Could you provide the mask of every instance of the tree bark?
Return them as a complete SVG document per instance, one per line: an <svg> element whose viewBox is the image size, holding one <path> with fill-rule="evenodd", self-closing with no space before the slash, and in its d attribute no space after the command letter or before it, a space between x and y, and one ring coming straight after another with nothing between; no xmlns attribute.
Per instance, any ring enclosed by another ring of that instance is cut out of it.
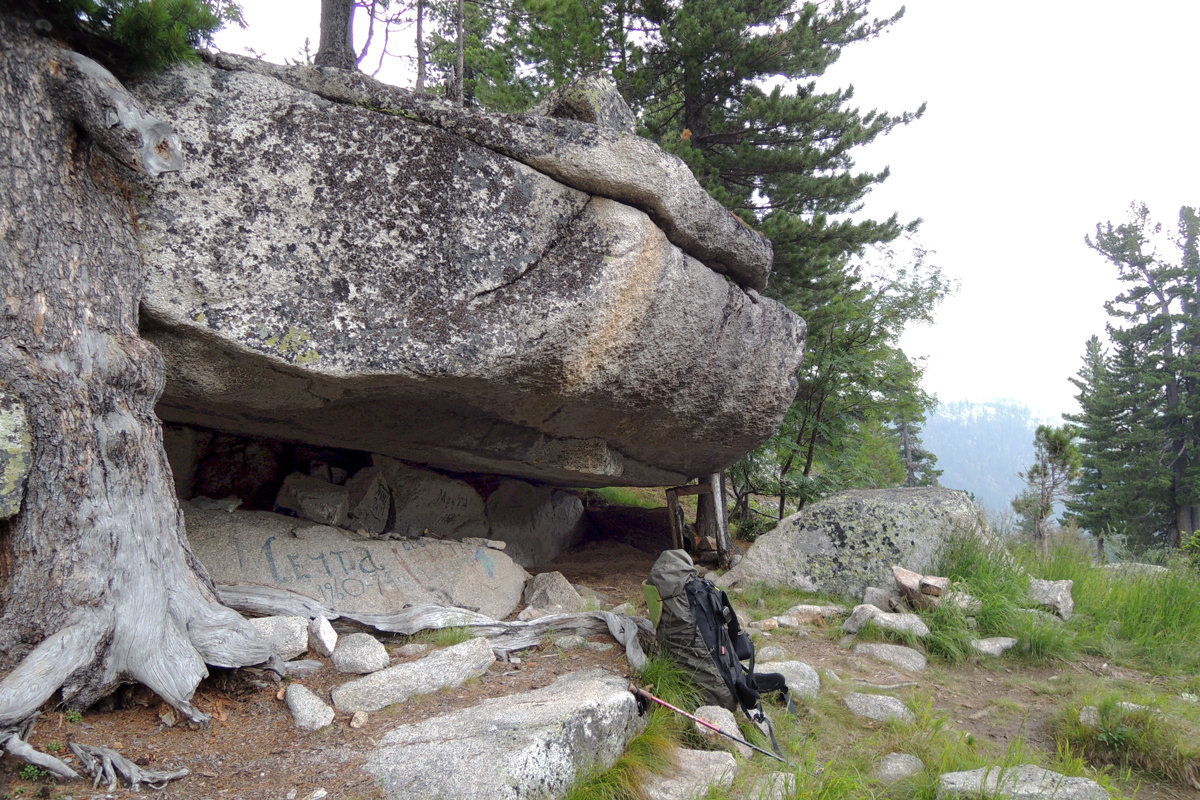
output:
<svg viewBox="0 0 1200 800"><path fill-rule="evenodd" d="M319 66L328 66L348 70L357 70L357 61L352 42L352 27L355 4L355 0L321 0L320 36L318 50L314 58L314 63Z"/></svg>
<svg viewBox="0 0 1200 800"><path fill-rule="evenodd" d="M189 549L154 407L165 378L159 351L138 336L137 317L143 278L132 192L151 189L134 170L153 176L183 163L178 141L167 125L144 115L135 99L101 66L35 36L25 22L0 16L0 136L5 152L0 173L0 377L24 407L33 436L32 462L18 513L0 524L0 734L18 725L61 689L62 703L84 709L125 682L141 682L194 721L208 718L189 701L208 664L231 667L266 661L270 648L246 621L220 603L209 579Z"/></svg>

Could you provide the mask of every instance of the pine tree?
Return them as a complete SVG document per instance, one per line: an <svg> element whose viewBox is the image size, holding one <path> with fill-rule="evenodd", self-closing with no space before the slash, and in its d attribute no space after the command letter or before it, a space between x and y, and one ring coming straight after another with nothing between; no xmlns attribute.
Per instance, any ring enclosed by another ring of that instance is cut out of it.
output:
<svg viewBox="0 0 1200 800"><path fill-rule="evenodd" d="M1094 385L1090 406L1083 406L1084 437L1094 447L1107 434L1118 437L1109 444L1118 449L1114 454L1090 453L1085 463L1090 475L1104 470L1107 487L1083 496L1082 502L1093 506L1092 516L1108 514L1108 523L1121 528L1138 545L1158 541L1174 548L1200 526L1200 325L1200 257L1197 253L1200 221L1192 207L1181 208L1177 232L1170 242L1181 251L1177 262L1158 255L1165 236L1144 205L1134 206L1128 223L1099 225L1087 244L1116 266L1125 291L1105 305L1111 319L1108 332L1114 350L1105 377L1113 393L1105 397Z"/></svg>
<svg viewBox="0 0 1200 800"><path fill-rule="evenodd" d="M1040 425L1035 434L1034 443L1035 453L1034 462L1020 475L1026 482L1028 488L1012 502L1014 511L1025 520L1027 528L1031 530L1044 555L1046 551L1048 523L1057 503L1067 500L1071 493L1071 486L1079 470L1080 454L1074 443L1076 432L1071 425L1056 427Z"/></svg>

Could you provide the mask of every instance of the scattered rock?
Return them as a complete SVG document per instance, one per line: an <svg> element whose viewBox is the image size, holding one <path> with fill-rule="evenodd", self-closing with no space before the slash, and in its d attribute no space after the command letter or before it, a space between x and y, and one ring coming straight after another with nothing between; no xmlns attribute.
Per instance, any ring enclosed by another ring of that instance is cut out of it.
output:
<svg viewBox="0 0 1200 800"><path fill-rule="evenodd" d="M540 573L529 580L524 591L524 601L527 606L542 609L551 609L560 608L563 612L572 613L582 611L586 603L575 589L559 571Z"/></svg>
<svg viewBox="0 0 1200 800"><path fill-rule="evenodd" d="M1035 604L1041 607L1048 608L1064 620L1069 620L1073 614L1074 604L1072 594L1073 580L1050 581L1030 578L1030 593Z"/></svg>
<svg viewBox="0 0 1200 800"><path fill-rule="evenodd" d="M869 622L877 615L883 613L877 606L864 603L854 607L850 615L843 623L843 632L852 635L857 634Z"/></svg>
<svg viewBox="0 0 1200 800"><path fill-rule="evenodd" d="M611 642L599 642L585 641L584 648L593 651L597 651L604 652L612 649L616 646Z"/></svg>
<svg viewBox="0 0 1200 800"><path fill-rule="evenodd" d="M349 725L352 729L357 729L366 725L369 720L369 715L364 711L357 711L352 714Z"/></svg>
<svg viewBox="0 0 1200 800"><path fill-rule="evenodd" d="M920 758L910 754L894 752L884 757L873 772L872 777L879 782L892 783L908 778L921 773L925 767Z"/></svg>
<svg viewBox="0 0 1200 800"><path fill-rule="evenodd" d="M897 613L879 612L870 619L868 623L886 630L912 635L919 638L923 638L929 635L929 628L918 615L910 613Z"/></svg>
<svg viewBox="0 0 1200 800"><path fill-rule="evenodd" d="M294 682L288 685L286 692L286 703L297 727L309 730L318 730L331 724L335 716L334 710L310 690L301 684Z"/></svg>
<svg viewBox="0 0 1200 800"><path fill-rule="evenodd" d="M894 719L909 724L915 722L915 715L899 699L889 696L849 692L844 698L844 702L854 715L865 717L875 721L886 722Z"/></svg>
<svg viewBox="0 0 1200 800"><path fill-rule="evenodd" d="M598 670L564 676L543 689L486 700L472 707L417 723L400 726L386 735L376 750L367 756L366 769L378 779L387 798L439 798L443 800L513 800L535 796L560 797L577 778L610 767L644 725L626 680Z"/></svg>
<svg viewBox="0 0 1200 800"><path fill-rule="evenodd" d="M580 541L583 535L583 505L578 495L546 486L536 486L523 481L505 479L486 499L486 513L491 537L508 543L506 551L515 562L526 568L549 562L565 550Z"/></svg>
<svg viewBox="0 0 1200 800"><path fill-rule="evenodd" d="M901 593L895 590L884 589L872 586L867 586L863 594L863 604L872 605L884 612L894 612L902 610L904 601Z"/></svg>
<svg viewBox="0 0 1200 800"><path fill-rule="evenodd" d="M347 527L349 521L348 514L348 500L346 488L295 471L285 478L275 500L275 508L290 511L301 517L321 524L339 527Z"/></svg>
<svg viewBox="0 0 1200 800"><path fill-rule="evenodd" d="M956 591L949 591L941 598L943 602L954 605L968 615L978 615L982 610L982 601L967 593Z"/></svg>
<svg viewBox="0 0 1200 800"><path fill-rule="evenodd" d="M394 655L401 657L408 658L425 654L431 648L428 644L420 642L411 642L394 649Z"/></svg>
<svg viewBox="0 0 1200 800"><path fill-rule="evenodd" d="M284 662L283 666L285 675L289 677L306 677L320 671L325 665L320 661L311 659L295 660Z"/></svg>
<svg viewBox="0 0 1200 800"><path fill-rule="evenodd" d="M550 610L537 608L528 607L521 610L517 616L518 621L531 621L556 613Z"/></svg>
<svg viewBox="0 0 1200 800"><path fill-rule="evenodd" d="M935 576L924 576L920 578L919 586L919 590L922 595L934 597L941 597L948 590L950 582L948 578Z"/></svg>
<svg viewBox="0 0 1200 800"><path fill-rule="evenodd" d="M755 665L755 673L778 673L783 675L790 692L794 695L808 699L816 699L820 689L820 677L816 670L806 663L795 660L786 661L764 661Z"/></svg>
<svg viewBox="0 0 1200 800"><path fill-rule="evenodd" d="M413 466L392 458L377 455L371 459L391 490L392 500L389 531L402 537L415 538L428 534L451 539L488 538L488 526L483 499L470 484L428 469Z"/></svg>
<svg viewBox="0 0 1200 800"><path fill-rule="evenodd" d="M893 564L892 569L894 583L912 608L922 610L934 607L931 599L921 591L921 583L923 576L917 572Z"/></svg>
<svg viewBox="0 0 1200 800"><path fill-rule="evenodd" d="M332 689L332 701L338 710L347 713L358 711L376 711L402 701L415 694L426 694L441 688L457 686L472 677L482 675L496 659L488 639L475 638L451 647L439 650L417 661L398 664Z"/></svg>
<svg viewBox="0 0 1200 800"><path fill-rule="evenodd" d="M943 774L939 778L936 800L948 800L955 798L995 797L1001 800L1109 800L1110 796L1096 781L1080 777L1067 777L1031 764L1008 768L996 767L985 767L970 771Z"/></svg>
<svg viewBox="0 0 1200 800"><path fill-rule="evenodd" d="M308 619L304 617L270 616L272 617L253 618L248 621L271 643L272 647L279 658L285 661L291 660L306 652L308 648Z"/></svg>
<svg viewBox="0 0 1200 800"><path fill-rule="evenodd" d="M610 612L622 616L634 616L636 613L636 608L630 602L624 602L612 608Z"/></svg>
<svg viewBox="0 0 1200 800"><path fill-rule="evenodd" d="M751 622L747 627L757 630L764 631L777 630L780 626L780 621L776 618L773 617Z"/></svg>
<svg viewBox="0 0 1200 800"><path fill-rule="evenodd" d="M985 655L996 657L1001 656L1009 650L1016 646L1017 639L1010 637L991 637L980 640L971 640L970 645L977 651Z"/></svg>
<svg viewBox="0 0 1200 800"><path fill-rule="evenodd" d="M554 639L554 646L562 650L569 650L583 648L587 641L583 636L572 634L558 637Z"/></svg>
<svg viewBox="0 0 1200 800"><path fill-rule="evenodd" d="M392 515L393 501L393 493L380 467L373 465L357 472L346 484L349 522L352 529L365 531L371 534L380 534L387 530Z"/></svg>
<svg viewBox="0 0 1200 800"><path fill-rule="evenodd" d="M682 749L677 751L677 767L662 775L653 775L646 780L643 787L647 800L691 800L705 796L713 786L724 787L731 785L736 776L737 764L733 755L723 751L707 751Z"/></svg>
<svg viewBox="0 0 1200 800"><path fill-rule="evenodd" d="M781 661L785 656L785 651L781 647L774 645L768 645L761 648L756 648L756 657L758 662L768 662Z"/></svg>
<svg viewBox="0 0 1200 800"><path fill-rule="evenodd" d="M325 657L331 657L337 644L338 635L327 618L323 616L318 616L310 621L308 628L308 637L309 649Z"/></svg>
<svg viewBox="0 0 1200 800"><path fill-rule="evenodd" d="M1085 726L1094 728L1099 726L1101 722L1101 717L1098 707L1094 705L1086 705L1081 708L1078 715L1079 723Z"/></svg>
<svg viewBox="0 0 1200 800"><path fill-rule="evenodd" d="M217 584L231 585L250 584L289 590L313 599L338 613L390 613L406 605L430 604L471 609L495 619L504 619L517 608L528 574L500 551L430 538L407 541L391 541L369 538L335 527L303 523L295 518L261 511L211 511L184 507L188 538L197 557Z"/></svg>
<svg viewBox="0 0 1200 800"><path fill-rule="evenodd" d="M893 665L910 672L921 672L927 667L927 659L925 655L911 648L898 645L875 643L859 643L854 646L853 651L856 654L866 655Z"/></svg>
<svg viewBox="0 0 1200 800"><path fill-rule="evenodd" d="M1170 570L1165 566L1136 562L1123 562L1105 565L1101 568L1123 577L1135 576L1140 577L1159 577L1168 574Z"/></svg>
<svg viewBox="0 0 1200 800"><path fill-rule="evenodd" d="M694 712L694 716L706 721L726 732L737 736L741 735L733 712L723 707L707 705L699 708ZM749 747L739 743L717 733L711 729L698 722L693 721L693 727L703 740L716 747L730 751L744 758L750 758L754 751Z"/></svg>
<svg viewBox="0 0 1200 800"><path fill-rule="evenodd" d="M1062 626L1065 622L1060 616L1040 609L1032 609L1022 608L1017 611L1033 618L1034 622L1044 626Z"/></svg>
<svg viewBox="0 0 1200 800"><path fill-rule="evenodd" d="M339 672L353 674L371 674L388 666L389 658L386 648L373 635L366 633L353 633L340 638L332 655L333 665Z"/></svg>
<svg viewBox="0 0 1200 800"><path fill-rule="evenodd" d="M884 585L891 580L891 565L901 563L920 570L930 569L943 542L952 536L979 530L980 512L964 492L935 488L856 490L842 492L806 506L802 511L780 522L775 529L759 537L745 555L744 561L721 577L717 584L725 587L741 583L765 583L812 591L860 597L867 585Z"/></svg>

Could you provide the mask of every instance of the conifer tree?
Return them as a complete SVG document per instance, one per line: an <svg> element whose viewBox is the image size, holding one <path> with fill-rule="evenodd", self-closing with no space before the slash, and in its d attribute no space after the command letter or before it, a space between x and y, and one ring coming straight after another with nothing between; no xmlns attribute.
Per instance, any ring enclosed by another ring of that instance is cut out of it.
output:
<svg viewBox="0 0 1200 800"><path fill-rule="evenodd" d="M1040 425L1036 431L1034 441L1035 454L1034 461L1020 476L1026 481L1027 489L1012 502L1014 511L1024 519L1044 555L1046 551L1048 524L1056 504L1064 501L1071 495L1071 486L1079 470L1080 456L1074 441L1077 432L1069 425L1058 427Z"/></svg>
<svg viewBox="0 0 1200 800"><path fill-rule="evenodd" d="M1086 243L1116 266L1125 290L1107 305L1112 355L1105 359L1091 343L1079 379L1081 414L1072 418L1082 427L1084 476L1078 487L1080 498L1072 508L1085 524L1111 526L1137 547L1158 543L1174 547L1200 527L1200 219L1193 208L1182 207L1175 236L1167 237L1144 205L1136 205L1127 223L1100 225ZM1158 254L1167 239L1180 253L1177 261Z"/></svg>

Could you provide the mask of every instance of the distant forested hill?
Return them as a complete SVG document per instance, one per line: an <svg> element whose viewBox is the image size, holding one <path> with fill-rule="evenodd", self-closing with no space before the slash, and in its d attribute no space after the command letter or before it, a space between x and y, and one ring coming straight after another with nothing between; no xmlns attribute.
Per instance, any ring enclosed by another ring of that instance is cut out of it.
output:
<svg viewBox="0 0 1200 800"><path fill-rule="evenodd" d="M937 467L944 471L939 481L944 487L969 490L991 515L1011 512L1011 501L1025 486L1018 473L1032 462L1034 433L1039 422L1027 407L1002 401L979 403L960 401L940 405L929 415L921 437L925 446L937 456Z"/></svg>

